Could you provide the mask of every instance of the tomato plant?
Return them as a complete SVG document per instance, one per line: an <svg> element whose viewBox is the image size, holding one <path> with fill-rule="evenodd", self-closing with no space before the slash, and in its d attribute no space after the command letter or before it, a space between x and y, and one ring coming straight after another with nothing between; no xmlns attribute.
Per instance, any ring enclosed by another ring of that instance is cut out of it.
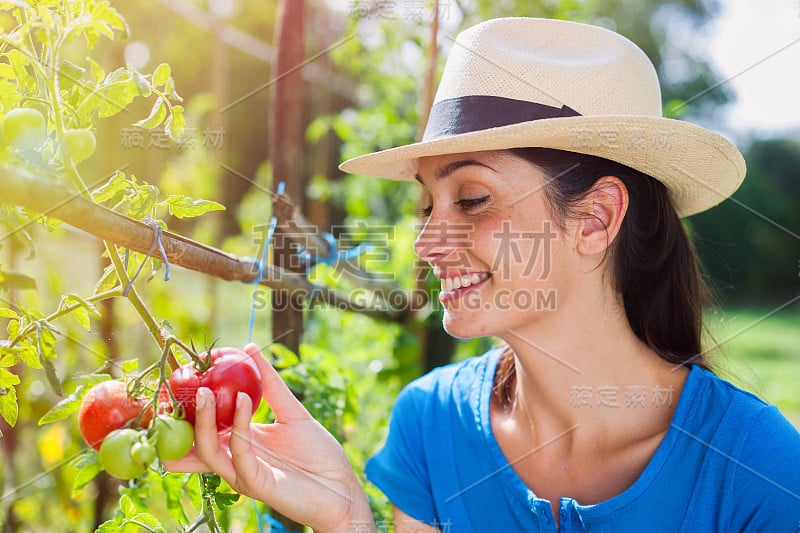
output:
<svg viewBox="0 0 800 533"><path fill-rule="evenodd" d="M233 348L218 348L210 351L210 359L208 352L200 356L197 361L183 366L175 371L169 378L168 384L185 415L187 421L194 424L196 409L196 392L199 387L209 388L213 394L216 411L216 421L218 432L222 433L232 428L237 396L240 391L249 395L255 408L260 402L263 390L260 372L250 357L243 351Z"/></svg>
<svg viewBox="0 0 800 533"><path fill-rule="evenodd" d="M161 260L104 241L102 250L107 265L89 294L65 293L55 309L42 310L37 305L53 305L44 296L27 301L16 291L0 304L0 319L8 337L0 340L0 417L13 428L20 417L18 389L41 377L61 399L46 412L22 411L22 417L39 417L39 426L64 420L76 413L81 436L90 446L69 462L55 426L46 430L50 436L38 443L47 462L54 454L74 466L74 497L103 469L122 479L140 478L143 483L148 466L169 480L156 456L174 456L191 444L191 425L185 422L151 424L158 401L156 391L165 384L171 367L179 367L178 359L197 358L193 351L163 329L135 284L138 273L149 264L153 273L164 266ZM224 208L218 203L177 194L162 194L159 188L118 168L105 180L84 177L76 164L98 153L97 121L127 112L135 100L152 99L150 114L144 118L130 116L129 122L137 132L162 128L164 142L177 146L185 137L184 109L168 64L162 63L145 72L129 64L107 69L99 63L117 54L94 54L98 41L130 35L126 21L107 0L54 0L46 2L3 2L0 8L0 159L0 173L52 184L69 193L60 206L78 199L99 204L131 219L146 220L155 235L167 228L167 217L188 218ZM71 367L59 354L61 338L70 339L69 345L81 345L61 321L72 316L78 326L91 333L93 321L103 317L99 303L113 299L127 300L162 355L152 364L156 350L146 350L136 359L122 361L110 359L91 372ZM172 518L182 524L191 522L183 505L201 510L196 522L219 532L214 513L235 501L230 494L220 495L211 475L190 477L203 495L183 502L180 495L188 479L165 488ZM35 239L29 227L36 225L51 233L60 223L46 214L6 204L0 194L0 226L14 237L14 255L34 254ZM107 524L123 527L127 520L163 531L160 520L147 512L141 502L149 487L133 484L120 500L117 516ZM22 273L1 269L0 290L37 290L37 280ZM40 295L62 292L62 287L48 286ZM159 449L155 447L156 433L162 437ZM16 496L1 511L10 510Z"/></svg>
<svg viewBox="0 0 800 533"><path fill-rule="evenodd" d="M78 417L79 429L86 443L98 451L104 439L111 432L122 428L138 419L140 427L146 427L152 418L152 408L146 408L146 401L141 398L133 398L128 395L125 384L117 379L99 383L90 389L84 397L79 410Z"/></svg>
<svg viewBox="0 0 800 533"><path fill-rule="evenodd" d="M47 498L57 495L61 505L41 506L43 492L18 507L36 512L45 507L92 515L90 498L97 498L102 531L224 530L226 511L239 497L214 474L186 475L165 472L160 460L182 455L193 439L194 387L185 405L171 395L182 396L178 388L167 387L172 370L186 363L200 382L214 391L221 432L231 425L238 391L244 390L257 406L261 397L261 380L253 363L236 349L216 349L204 358L176 338L206 333L207 325L175 315L190 309L190 294L168 306L158 300L163 284L145 285L159 269L166 271L165 256L143 254L106 240L95 256L70 248L71 260L46 271L32 267L28 273L17 272L42 241L45 249L75 243L48 210L40 213L15 204L0 192L0 225L13 239L0 273L0 325L8 335L0 340L0 416L12 429L19 419L26 424L12 430L12 437L36 435L31 447L37 466L48 470ZM59 206L94 203L153 228L153 246L157 251L157 235L176 219L196 217L224 206L178 193L175 182L154 184L151 176L135 176L124 168L135 158L103 162L98 155L116 152L107 143L114 137L98 122L114 116L111 127L125 126L132 133L150 132L161 148L180 152L187 133L183 105L168 63L107 65L122 55L120 49L95 53L104 40L130 37L127 22L107 0L49 0L45 2L0 2L0 177L17 174L67 192ZM341 419L345 381L329 386L330 369L315 371L295 362L296 372L288 374L297 393L312 389L316 415L324 408L328 420ZM164 176L175 161L183 163L171 171L199 183L214 181L186 166L186 149L177 157L165 150ZM132 482L122 487L112 517L103 514L113 507L103 498L116 497L113 488L93 479L102 470ZM134 342L104 339L103 328L129 328L143 332ZM62 270L80 269L80 292L68 292ZM87 446L67 430L76 417ZM22 491L10 492L0 511L6 514ZM1 469L4 481L11 479L18 455ZM69 515L69 529L84 530L95 526L86 519L78 525ZM149 115L134 116L141 101L148 100ZM197 110L189 119L193 129L203 126ZM172 415L152 418L163 402ZM213 220L196 225L206 237ZM32 529L50 530L49 524L30 523ZM256 416L267 421L270 413L263 407ZM199 194L216 194L210 184ZM100 276L89 279L100 263ZM33 434L36 419L43 429ZM16 473L30 473L29 464Z"/></svg>

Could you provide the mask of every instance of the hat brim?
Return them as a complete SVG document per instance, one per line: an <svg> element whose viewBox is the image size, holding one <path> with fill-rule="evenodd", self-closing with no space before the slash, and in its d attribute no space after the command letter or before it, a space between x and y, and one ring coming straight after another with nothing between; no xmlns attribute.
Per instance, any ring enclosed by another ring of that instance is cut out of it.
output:
<svg viewBox="0 0 800 533"><path fill-rule="evenodd" d="M739 150L729 141L717 133L684 121L647 116L616 115L612 116L584 116L543 119L432 139L356 157L341 164L339 168L345 172L395 180L414 180L420 158L448 154L526 147L550 148L602 157L636 169L664 183L670 192L678 216L684 217L704 211L728 198L742 183L746 170L745 162Z"/></svg>

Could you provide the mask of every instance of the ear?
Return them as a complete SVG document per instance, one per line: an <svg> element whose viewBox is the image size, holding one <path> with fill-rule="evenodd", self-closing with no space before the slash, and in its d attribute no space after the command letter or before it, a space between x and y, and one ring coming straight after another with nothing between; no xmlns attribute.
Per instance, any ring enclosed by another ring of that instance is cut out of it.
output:
<svg viewBox="0 0 800 533"><path fill-rule="evenodd" d="M577 250L584 255L591 256L604 253L617 236L629 204L629 198L627 189L620 179L614 176L605 176L598 179L589 191L583 201L583 212L588 215L579 221L576 233Z"/></svg>

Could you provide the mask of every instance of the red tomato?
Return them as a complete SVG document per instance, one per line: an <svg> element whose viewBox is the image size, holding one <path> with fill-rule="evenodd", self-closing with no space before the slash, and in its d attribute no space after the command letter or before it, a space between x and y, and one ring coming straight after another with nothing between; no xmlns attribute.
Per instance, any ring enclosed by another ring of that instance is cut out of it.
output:
<svg viewBox="0 0 800 533"><path fill-rule="evenodd" d="M235 348L221 348L211 350L211 364L205 372L199 373L193 364L185 365L175 370L168 380L169 387L185 412L186 421L195 424L196 392L199 387L207 387L213 392L216 409L216 420L218 432L223 433L232 428L237 394L241 391L249 395L255 407L260 402L263 390L260 372L251 357L244 352ZM208 354L201 354L201 359L205 360Z"/></svg>
<svg viewBox="0 0 800 533"><path fill-rule="evenodd" d="M146 404L146 400L139 398L132 398L127 395L125 383L114 379L100 383L92 387L85 395L78 413L78 420L80 432L87 444L96 450L100 449L103 439L111 432L124 427L131 421L137 418ZM141 418L139 426L143 428L148 426L153 414L152 409L148 409Z"/></svg>

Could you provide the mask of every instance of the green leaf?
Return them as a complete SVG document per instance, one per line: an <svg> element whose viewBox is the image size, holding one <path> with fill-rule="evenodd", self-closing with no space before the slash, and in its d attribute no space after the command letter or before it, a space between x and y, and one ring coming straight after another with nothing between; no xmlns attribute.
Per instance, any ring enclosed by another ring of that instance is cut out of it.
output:
<svg viewBox="0 0 800 533"><path fill-rule="evenodd" d="M21 290L36 289L36 283L35 279L23 274L7 271L0 271L0 289L9 290Z"/></svg>
<svg viewBox="0 0 800 533"><path fill-rule="evenodd" d="M152 94L152 90L150 85L147 79L140 73L131 67L131 77L136 86L138 91L138 95L148 97Z"/></svg>
<svg viewBox="0 0 800 533"><path fill-rule="evenodd" d="M203 480L203 484L204 488L207 493L214 491L219 487L221 483L221 479L219 475L208 473L201 474Z"/></svg>
<svg viewBox="0 0 800 533"><path fill-rule="evenodd" d="M93 480L102 470L102 466L100 463L98 453L93 450L89 449L75 458L69 465L76 470L76 475L74 480L71 494L73 498L76 498L85 486Z"/></svg>
<svg viewBox="0 0 800 533"><path fill-rule="evenodd" d="M167 207L170 214L181 219L200 216L210 211L225 210L223 205L210 200L198 199L193 199L188 196L182 195L170 195L166 200Z"/></svg>
<svg viewBox="0 0 800 533"><path fill-rule="evenodd" d="M138 121L133 124L135 126L147 129L152 129L160 126L166 116L167 112L162 99L158 98L153 106L149 115L144 119Z"/></svg>
<svg viewBox="0 0 800 533"><path fill-rule="evenodd" d="M90 73L93 80L97 83L101 82L105 77L105 72L102 68L96 61L91 58L86 58L90 68Z"/></svg>
<svg viewBox="0 0 800 533"><path fill-rule="evenodd" d="M78 410L81 404L81 398L76 396L74 393L64 398L56 404L44 415L39 419L38 424L40 426L44 425L65 419Z"/></svg>
<svg viewBox="0 0 800 533"><path fill-rule="evenodd" d="M54 347L57 341L54 331L58 331L53 326L46 322L40 322L41 326L38 329L38 346L40 355L48 360L55 360L57 357Z"/></svg>
<svg viewBox="0 0 800 533"><path fill-rule="evenodd" d="M39 360L45 371L45 375L52 389L58 396L62 396L63 392L61 382L57 374L54 364L52 360L40 357Z"/></svg>
<svg viewBox="0 0 800 533"><path fill-rule="evenodd" d="M137 514L137 510L135 505L131 498L127 494L123 494L120 498L119 503L122 514L127 518L131 518Z"/></svg>
<svg viewBox="0 0 800 533"><path fill-rule="evenodd" d="M7 389L19 384L21 379L16 375L12 373L4 368L0 368L0 388L5 388Z"/></svg>
<svg viewBox="0 0 800 533"><path fill-rule="evenodd" d="M214 500L216 505L221 509L234 505L240 498L240 494L236 493L226 493L216 492L214 495Z"/></svg>
<svg viewBox="0 0 800 533"><path fill-rule="evenodd" d="M45 425L68 417L73 413L78 410L83 399L88 390L98 383L112 379L111 375L105 374L88 374L81 377L81 385L78 386L73 393L64 398L56 404L37 421L39 426Z"/></svg>
<svg viewBox="0 0 800 533"><path fill-rule="evenodd" d="M101 314L93 304L74 294L70 294L62 298L62 300L59 306L59 310L65 309L74 305L79 305L71 313L81 326L88 331L91 331L90 313L98 318L102 316Z"/></svg>
<svg viewBox="0 0 800 533"><path fill-rule="evenodd" d="M102 84L98 86L97 91L102 98L102 102L98 111L98 117L103 118L115 115L127 107L135 97L139 95L139 90L129 71L123 67L108 74Z"/></svg>
<svg viewBox="0 0 800 533"><path fill-rule="evenodd" d="M158 189L154 186L149 184L144 184L138 188L137 193L131 201L131 205L127 214L131 217L140 220L151 213L157 202L159 193Z"/></svg>
<svg viewBox="0 0 800 533"><path fill-rule="evenodd" d="M27 342L16 345L19 349L16 353L20 360L30 368L35 369L41 369L42 367L39 359L38 350L33 345Z"/></svg>
<svg viewBox="0 0 800 533"><path fill-rule="evenodd" d="M5 420L9 426L14 427L16 423L18 415L18 407L16 391L14 387L3 387L0 391L0 414Z"/></svg>
<svg viewBox="0 0 800 533"><path fill-rule="evenodd" d="M165 134L176 142L182 139L185 131L185 125L184 108L179 105L172 106L172 112L165 122Z"/></svg>
<svg viewBox="0 0 800 533"><path fill-rule="evenodd" d="M128 25L124 18L120 15L118 11L109 5L109 2L98 2L92 6L92 15L96 20L104 22L108 27L122 31L125 37L129 36L130 32Z"/></svg>
<svg viewBox="0 0 800 533"><path fill-rule="evenodd" d="M17 357L18 348L9 348L10 341L5 340L0 342L0 368L14 366L18 361L18 355Z"/></svg>
<svg viewBox="0 0 800 533"><path fill-rule="evenodd" d="M92 191L92 197L95 202L100 203L111 200L112 201L119 198L124 194L128 187L129 183L124 173L118 170L114 174L108 181L99 187Z"/></svg>
<svg viewBox="0 0 800 533"><path fill-rule="evenodd" d="M134 516L132 520L134 520L139 524L143 524L152 528L152 532L164 532L166 531L159 520L153 515L149 513L145 512L141 512ZM137 532L141 530L137 530Z"/></svg>
<svg viewBox="0 0 800 533"><path fill-rule="evenodd" d="M165 85L170 78L171 74L171 67L166 63L161 63L155 70L152 76L152 81L153 85L158 86Z"/></svg>
<svg viewBox="0 0 800 533"><path fill-rule="evenodd" d="M31 89L36 86L34 78L30 76L26 67L29 63L28 59L18 50L12 49L5 54L8 58L12 68L13 68L20 89Z"/></svg>
<svg viewBox="0 0 800 533"><path fill-rule="evenodd" d="M119 284L119 280L114 265L110 265L105 268L102 276L95 286L94 290L94 294L98 294L106 291L112 289Z"/></svg>
<svg viewBox="0 0 800 533"><path fill-rule="evenodd" d="M188 522L188 518L183 507L182 502L184 495L184 490L187 484L188 479L188 474L181 474L172 473L165 475L162 479L162 487L166 496L166 500L167 512L172 519L178 522Z"/></svg>
<svg viewBox="0 0 800 533"><path fill-rule="evenodd" d="M108 520L100 525L95 531L95 533L119 533L120 529L119 524L114 520Z"/></svg>
<svg viewBox="0 0 800 533"><path fill-rule="evenodd" d="M0 307L0 318L14 319L18 319L19 315L13 310L9 308Z"/></svg>
<svg viewBox="0 0 800 533"><path fill-rule="evenodd" d="M62 91L66 91L76 85L86 72L86 69L67 60L64 60L59 70L59 77L58 79L59 87Z"/></svg>
<svg viewBox="0 0 800 533"><path fill-rule="evenodd" d="M10 64L4 63L0 63L0 78L12 79L16 79L16 74L13 68Z"/></svg>
<svg viewBox="0 0 800 533"><path fill-rule="evenodd" d="M120 363L120 367L123 373L126 374L130 373L138 369L139 363L138 359L130 359Z"/></svg>
<svg viewBox="0 0 800 533"><path fill-rule="evenodd" d="M181 102L183 100L176 91L174 79L170 76L165 85L164 92L170 100Z"/></svg>
<svg viewBox="0 0 800 533"><path fill-rule="evenodd" d="M16 338L19 334L21 330L20 320L13 320L8 323L7 329L8 339L12 339Z"/></svg>
<svg viewBox="0 0 800 533"><path fill-rule="evenodd" d="M38 359L45 371L45 375L53 391L59 396L63 395L62 385L55 368L54 361L57 356L54 347L56 339L49 326L46 323L37 329L37 343Z"/></svg>

